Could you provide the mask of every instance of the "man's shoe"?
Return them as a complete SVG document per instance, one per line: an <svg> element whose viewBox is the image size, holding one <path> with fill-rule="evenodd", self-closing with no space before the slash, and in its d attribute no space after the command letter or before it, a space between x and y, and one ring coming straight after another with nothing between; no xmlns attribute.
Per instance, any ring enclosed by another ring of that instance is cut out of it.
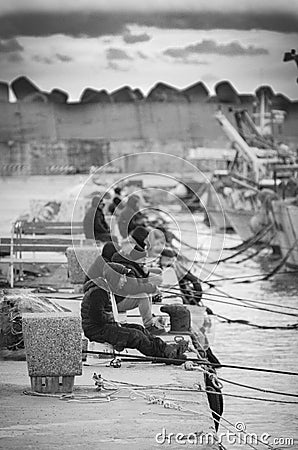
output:
<svg viewBox="0 0 298 450"><path fill-rule="evenodd" d="M183 353L188 350L188 342L183 339L178 342L179 343L171 344L167 344L167 345L164 352L165 357L169 359L175 359L180 360L182 361L177 361L177 365L183 364L183 363L186 359L186 355Z"/></svg>

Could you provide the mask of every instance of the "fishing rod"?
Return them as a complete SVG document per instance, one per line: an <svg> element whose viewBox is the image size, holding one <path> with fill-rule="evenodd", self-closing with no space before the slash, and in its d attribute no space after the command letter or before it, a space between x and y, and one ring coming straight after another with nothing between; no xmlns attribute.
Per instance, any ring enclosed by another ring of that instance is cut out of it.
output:
<svg viewBox="0 0 298 450"><path fill-rule="evenodd" d="M213 286L211 287L216 291L220 293L218 294L211 293L213 294L211 294L205 291L206 295L212 295L218 297L224 297L240 301L249 305L250 305L257 302L256 301L251 299L247 299L239 297L233 296L220 289L213 285L209 285L211 286L209 287ZM276 305L272 305L275 307L276 307ZM261 309L263 308L258 308ZM266 310L265 308L264 310ZM268 311L270 311L269 309ZM285 314L287 314L286 312ZM208 285L208 282L207 283Z"/></svg>
<svg viewBox="0 0 298 450"><path fill-rule="evenodd" d="M209 280L210 283L220 281L231 281L239 279L246 278L262 277L272 272L267 272L269 273L262 273L254 274L248 275L250 274L239 276L227 277L223 277ZM298 273L298 270L294 270L292 271L287 270L285 271L279 272L278 275L287 274L287 275L290 274ZM243 281L239 283L244 283L247 281Z"/></svg>
<svg viewBox="0 0 298 450"><path fill-rule="evenodd" d="M298 394L296 394L285 392L270 390L269 390L262 388L257 388L259 387L244 384L229 380L226 379L221 377L217 377L219 380L237 386L249 389L254 390L265 393L269 393L279 395L288 396L298 398Z"/></svg>
<svg viewBox="0 0 298 450"><path fill-rule="evenodd" d="M284 326L279 325L275 326L264 325L253 323L247 320L243 319L232 319L214 312L215 311L211 311L210 315L212 315L217 318L224 320L224 322L238 324L260 329L273 330L279 329L280 330L289 330L298 329L298 323L290 324L288 324ZM170 295L163 298L167 299L176 298L177 298L177 295Z"/></svg>
<svg viewBox="0 0 298 450"><path fill-rule="evenodd" d="M211 295L222 298L228 298L240 301L245 303L252 304L252 303L269 306L274 306L274 307L286 309L297 310L297 308L295 307L284 306L282 305L278 305L268 302L264 302L256 300L233 296L218 288L214 287L213 288L220 294L211 293L204 291L204 294L209 295Z"/></svg>
<svg viewBox="0 0 298 450"><path fill-rule="evenodd" d="M131 362L132 361L141 361L157 363L180 363L182 364L188 361L195 362L203 365L207 365L216 368L228 368L240 370L244 370L262 372L293 376L298 376L298 372L285 371L265 368L259 368L247 366L216 363L211 363L205 359L197 358L178 359L174 359L159 357L146 356L138 355L134 355L126 353L107 352L99 351L84 350L82 354L95 354L103 356L110 356L114 358L117 356Z"/></svg>
<svg viewBox="0 0 298 450"><path fill-rule="evenodd" d="M244 319L231 319L213 312L213 314L215 317L223 319L225 322L239 324L252 327L254 328L270 330L277 330L275 329L283 330L287 330L298 329L298 323L292 324L288 324L284 326L272 326L256 324Z"/></svg>
<svg viewBox="0 0 298 450"><path fill-rule="evenodd" d="M280 330L289 330L298 329L298 323L290 324L288 324L284 326L279 325L275 326L264 325L256 324L244 319L232 319L225 316L223 316L212 311L210 314L217 318L221 319L230 324L231 323L238 324L260 329L273 330L279 329ZM167 299L176 298L177 298L177 295L170 295L163 298Z"/></svg>
<svg viewBox="0 0 298 450"><path fill-rule="evenodd" d="M226 301L213 298L208 298L204 300L220 303L223 304L227 304L233 306L246 308L251 309L264 311L273 313L281 315L285 315L289 316L298 317L298 314L296 314L285 312L272 310L267 308L263 308L246 304L239 304L228 302ZM204 291L203 295L210 295L211 297L230 298L226 296L220 296L216 294L209 294L205 292ZM193 296L192 295L184 294L179 294L178 292L177 296L181 296L183 299L183 295L193 298ZM173 291L167 290L163 290L163 292L173 294ZM240 301L239 299L231 297L231 299L234 299Z"/></svg>

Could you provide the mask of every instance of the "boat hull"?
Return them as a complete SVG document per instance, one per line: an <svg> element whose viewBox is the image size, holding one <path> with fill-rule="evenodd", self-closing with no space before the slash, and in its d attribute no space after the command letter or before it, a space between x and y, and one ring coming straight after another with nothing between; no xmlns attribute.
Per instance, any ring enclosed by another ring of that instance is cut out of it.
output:
<svg viewBox="0 0 298 450"><path fill-rule="evenodd" d="M250 239L254 234L250 226L250 221L256 212L247 210L226 210L225 212L228 218L228 219L234 230L243 241Z"/></svg>
<svg viewBox="0 0 298 450"><path fill-rule="evenodd" d="M277 235L279 242L282 255L284 257L287 255L288 251L293 248L289 256L286 262L286 266L297 269L298 267L298 245L297 241L298 237L298 206L292 204L290 203L294 201L293 200L281 200L272 202L274 217L277 230ZM296 248L293 247L296 245Z"/></svg>
<svg viewBox="0 0 298 450"><path fill-rule="evenodd" d="M226 213L221 210L218 210L214 208L210 207L207 208L208 217L211 227L217 230L218 231L223 231L227 229L228 228L232 228L232 225Z"/></svg>

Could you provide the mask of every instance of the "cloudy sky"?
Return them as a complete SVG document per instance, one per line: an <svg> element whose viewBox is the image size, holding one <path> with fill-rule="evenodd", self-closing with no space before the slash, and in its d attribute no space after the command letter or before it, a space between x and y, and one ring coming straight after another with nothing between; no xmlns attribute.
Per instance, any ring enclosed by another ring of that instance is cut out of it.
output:
<svg viewBox="0 0 298 450"><path fill-rule="evenodd" d="M29 76L42 90L50 90L55 87L68 91L72 100L78 100L84 88L89 87L111 91L125 85L141 88L145 93L158 81L163 81L179 88L183 88L198 81L203 81L213 94L216 82L228 79L240 93L250 93L263 84L271 85L276 92L281 92L293 99L298 99L297 68L293 61L286 63L282 62L284 52L294 48L298 51L298 0L48 0L0 0L0 79L9 82L21 75Z"/></svg>

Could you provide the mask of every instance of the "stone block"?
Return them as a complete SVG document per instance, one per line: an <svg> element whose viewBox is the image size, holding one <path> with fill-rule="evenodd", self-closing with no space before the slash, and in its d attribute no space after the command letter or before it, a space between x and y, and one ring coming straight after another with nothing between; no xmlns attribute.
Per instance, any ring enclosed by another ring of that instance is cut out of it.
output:
<svg viewBox="0 0 298 450"><path fill-rule="evenodd" d="M0 102L9 102L9 87L8 83L0 81Z"/></svg>
<svg viewBox="0 0 298 450"><path fill-rule="evenodd" d="M71 313L25 313L22 317L22 323L28 371L30 377L57 377L82 375L82 336L81 321L80 317Z"/></svg>
<svg viewBox="0 0 298 450"><path fill-rule="evenodd" d="M55 89L57 88L53 89L52 90L49 95L49 98L51 102L56 103L63 104L67 103L68 97L68 93L59 89Z"/></svg>
<svg viewBox="0 0 298 450"><path fill-rule="evenodd" d="M101 248L95 244L91 246L71 247L66 250L66 254L68 262L68 271L70 282L74 284L83 284L85 279L86 274L89 268L95 260L97 256L101 254Z"/></svg>

